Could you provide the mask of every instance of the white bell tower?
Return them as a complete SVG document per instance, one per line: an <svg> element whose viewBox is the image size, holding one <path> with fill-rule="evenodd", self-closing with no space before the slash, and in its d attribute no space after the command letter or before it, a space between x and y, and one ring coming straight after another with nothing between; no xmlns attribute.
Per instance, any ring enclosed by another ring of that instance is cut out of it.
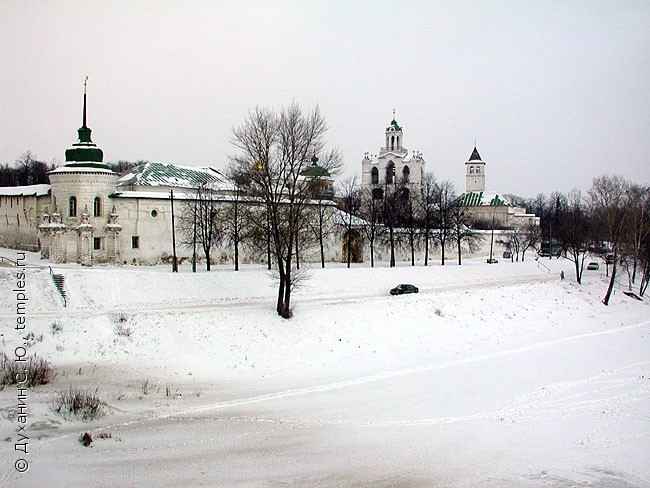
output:
<svg viewBox="0 0 650 488"><path fill-rule="evenodd" d="M485 163L481 158L475 146L469 160L465 163L466 169L466 192L485 192Z"/></svg>

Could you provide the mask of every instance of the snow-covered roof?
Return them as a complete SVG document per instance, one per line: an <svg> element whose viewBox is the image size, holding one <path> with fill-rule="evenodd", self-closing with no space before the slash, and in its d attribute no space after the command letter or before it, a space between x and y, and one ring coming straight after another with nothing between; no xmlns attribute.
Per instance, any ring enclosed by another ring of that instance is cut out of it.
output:
<svg viewBox="0 0 650 488"><path fill-rule="evenodd" d="M167 163L147 162L132 169L119 179L117 183L117 187L133 186L154 187L187 188L196 188L202 184L208 183L213 189L220 190L231 190L232 186L221 172L214 168L210 167L196 167L176 165Z"/></svg>
<svg viewBox="0 0 650 488"><path fill-rule="evenodd" d="M467 192L460 197L461 206L513 206L505 197L494 192Z"/></svg>
<svg viewBox="0 0 650 488"><path fill-rule="evenodd" d="M0 187L0 196L44 196L50 194L51 190L51 186L48 184L39 184L35 185L22 186L8 187Z"/></svg>
<svg viewBox="0 0 650 488"><path fill-rule="evenodd" d="M367 221L361 218L354 216L352 216L349 213L335 207L332 212L332 222L336 225L349 225L350 217L352 218L352 227L362 227L368 225Z"/></svg>
<svg viewBox="0 0 650 488"><path fill-rule="evenodd" d="M50 172L50 174L71 173L92 173L111 174L115 174L112 170L102 167L106 165L100 163L93 167L93 163L83 163L83 165L67 165L61 166Z"/></svg>

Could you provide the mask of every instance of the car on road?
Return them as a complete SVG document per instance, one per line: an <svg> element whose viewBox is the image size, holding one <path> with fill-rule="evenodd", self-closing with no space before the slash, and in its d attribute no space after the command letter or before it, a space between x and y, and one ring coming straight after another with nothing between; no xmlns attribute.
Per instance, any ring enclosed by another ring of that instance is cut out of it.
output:
<svg viewBox="0 0 650 488"><path fill-rule="evenodd" d="M595 262L589 262L587 268L589 270L598 270L599 268L599 263Z"/></svg>
<svg viewBox="0 0 650 488"><path fill-rule="evenodd" d="M418 293L419 291L418 287L415 286L411 284L400 284L394 288L390 290L390 294L393 295L398 295L410 293Z"/></svg>

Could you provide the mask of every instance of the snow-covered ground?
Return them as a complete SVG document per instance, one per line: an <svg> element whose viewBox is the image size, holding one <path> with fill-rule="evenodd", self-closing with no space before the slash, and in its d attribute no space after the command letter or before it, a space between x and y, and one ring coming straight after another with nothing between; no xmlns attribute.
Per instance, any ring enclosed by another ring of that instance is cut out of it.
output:
<svg viewBox="0 0 650 488"><path fill-rule="evenodd" d="M0 391L1 424L0 487L370 486L515 487L561 486L650 487L650 310L647 300L640 302L616 292L608 308L600 303L605 290L600 271L585 271L585 284L574 284L571 264L562 260L542 261L550 273L528 256L525 263L486 264L484 259L457 264L389 268L369 266L312 268L310 280L294 295L295 316L287 322L274 313L275 286L265 269L250 266L237 273L227 267L193 274L186 268L173 275L168 267L134 268L55 266L55 271L65 275L69 300L66 308L55 291L47 268L27 268L27 330L16 333L15 267L0 268L2 348L9 356L26 341L30 351L48 358L59 372L53 383L27 393L29 454L14 451L19 426L13 416L18 398L15 385ZM108 403L108 415L91 422L61 418L49 406L56 393L72 385L95 392ZM418 295L390 297L387 290L403 281L421 287ZM86 431L95 437L91 447L83 447L77 438ZM29 469L21 475L14 467L19 457L29 461ZM15 257L15 251L1 250L0 255ZM30 261L40 265L36 255L29 254ZM568 280L558 280L563 269Z"/></svg>

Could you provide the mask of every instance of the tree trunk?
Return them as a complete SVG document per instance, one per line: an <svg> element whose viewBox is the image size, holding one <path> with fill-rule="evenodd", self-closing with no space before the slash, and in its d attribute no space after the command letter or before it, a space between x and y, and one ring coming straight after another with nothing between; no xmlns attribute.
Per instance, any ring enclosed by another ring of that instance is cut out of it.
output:
<svg viewBox="0 0 650 488"><path fill-rule="evenodd" d="M239 271L239 243L237 237L235 237L234 248L234 261L235 271Z"/></svg>
<svg viewBox="0 0 650 488"><path fill-rule="evenodd" d="M351 268L351 231L350 227L347 228L346 241L346 260L347 268Z"/></svg>
<svg viewBox="0 0 650 488"><path fill-rule="evenodd" d="M457 242L458 258L458 262L459 266L462 265L462 261L461 254L462 243L460 238L459 237Z"/></svg>
<svg viewBox="0 0 650 488"><path fill-rule="evenodd" d="M394 233L392 227L389 232L390 236L390 267L395 267L395 252Z"/></svg>
<svg viewBox="0 0 650 488"><path fill-rule="evenodd" d="M605 296L602 301L604 305L608 306L613 290L616 275L617 267L618 254L617 253L617 248L614 248L614 261L612 267L612 271L607 291Z"/></svg>
<svg viewBox="0 0 650 488"><path fill-rule="evenodd" d="M276 309L277 313L281 316L283 316L284 306L284 293L285 283L284 270L282 266L278 266L279 272L279 277L278 296L277 300Z"/></svg>
<svg viewBox="0 0 650 488"><path fill-rule="evenodd" d="M323 237L322 228L320 233L319 231L319 241L320 249L321 261L321 265L324 270L325 266L325 262L324 249Z"/></svg>
<svg viewBox="0 0 650 488"><path fill-rule="evenodd" d="M425 238L425 251L424 262L424 266L428 266L429 252L429 236L428 231L426 231Z"/></svg>

